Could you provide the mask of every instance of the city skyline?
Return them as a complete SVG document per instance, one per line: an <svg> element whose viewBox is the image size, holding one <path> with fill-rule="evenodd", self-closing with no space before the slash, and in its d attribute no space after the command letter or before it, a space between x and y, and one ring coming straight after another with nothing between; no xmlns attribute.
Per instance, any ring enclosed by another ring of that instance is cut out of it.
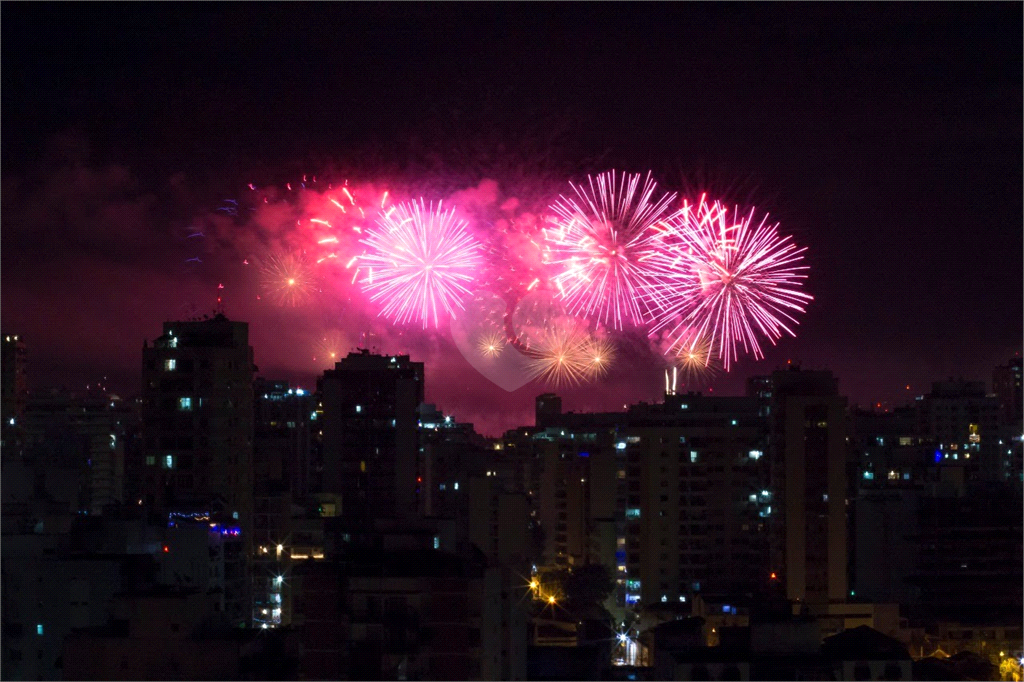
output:
<svg viewBox="0 0 1024 682"><path fill-rule="evenodd" d="M228 318L249 322L260 375L309 384L333 363L323 361L323 337L337 336L344 352L360 347L411 355L427 365L429 400L494 434L524 421L543 382L507 391L481 375L462 356L448 331L412 340L400 327L368 314L354 323L346 297L329 291L301 307L278 306L261 294L259 278L244 260L273 244L266 230L241 218L233 230L193 236L256 186L281 198L303 181L385 183L414 195L465 206L494 191L500 200L543 205L588 174L612 170L653 174L665 190L688 194L709 188L735 203L770 214L807 254L809 303L792 336L764 346L765 360L741 357L731 371L686 388L738 396L747 376L767 373L789 362L834 370L852 403L896 406L928 391L931 382L955 376L990 382L992 369L1021 351L1020 67L1010 5L772 9L726 5L666 8L604 7L585 18L558 6L544 16L510 8L377 7L261 9L218 17L141 7L117 16L98 9L90 38L59 22L41 38L30 27L54 23L47 7L7 9L4 54L11 79L4 91L3 326L27 342L29 387L105 385L122 395L138 393L140 345L164 321L212 313L220 300ZM636 333L618 336L617 364L605 379L562 392L568 410L606 410L662 395L664 362ZM701 28L681 47L666 27L674 23ZM158 29L192 17L199 28L188 36ZM72 57L59 63L45 41L66 46ZM542 53L557 68L540 78ZM443 40L460 27L466 43ZM472 63L463 73L445 66Z"/></svg>

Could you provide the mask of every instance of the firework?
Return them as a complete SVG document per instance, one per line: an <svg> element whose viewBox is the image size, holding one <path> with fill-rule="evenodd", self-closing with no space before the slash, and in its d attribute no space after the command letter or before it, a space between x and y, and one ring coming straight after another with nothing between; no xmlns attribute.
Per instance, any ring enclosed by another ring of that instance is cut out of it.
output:
<svg viewBox="0 0 1024 682"><path fill-rule="evenodd" d="M587 379L594 363L587 353L589 338L572 325L550 330L539 338L530 348L531 361L529 366L534 378L538 379L555 387L579 384Z"/></svg>
<svg viewBox="0 0 1024 682"><path fill-rule="evenodd" d="M650 312L642 295L654 274L647 262L659 252L665 229L663 221L670 216L670 205L676 195L654 196L657 185L648 174L641 188L639 175L617 174L613 171L589 178L588 186L571 184L576 196L562 196L551 207L558 219L556 227L546 230L548 262L558 269L553 281L566 302L567 309L574 315L590 318L622 330L625 324L641 324Z"/></svg>
<svg viewBox="0 0 1024 682"><path fill-rule="evenodd" d="M314 361L325 364L330 367L343 358L347 349L352 345L341 332L331 331L326 333L318 339L315 345Z"/></svg>
<svg viewBox="0 0 1024 682"><path fill-rule="evenodd" d="M784 332L795 335L790 325L798 324L793 313L802 313L807 302L814 298L799 290L808 268L800 265L805 249L797 247L777 232L777 225L767 225L767 216L755 226L753 209L745 216L730 212L718 203L708 204L703 197L697 206L687 205L672 218L672 243L664 242L665 246L652 260L658 274L647 289L648 298L658 309L655 330L665 328L681 349L690 338L706 339L727 372L732 361L737 359L740 347L758 358L763 357L758 336L766 338L774 345Z"/></svg>
<svg viewBox="0 0 1024 682"><path fill-rule="evenodd" d="M718 371L718 364L712 351L712 344L708 339L692 333L684 333L678 337L670 350L674 355L675 363L683 377L685 383L694 383L701 380L710 379Z"/></svg>
<svg viewBox="0 0 1024 682"><path fill-rule="evenodd" d="M616 353L615 345L607 340L590 337L585 342L583 346L583 356L585 363L585 372L587 379L593 380L602 378L606 376L615 359Z"/></svg>
<svg viewBox="0 0 1024 682"><path fill-rule="evenodd" d="M312 266L302 252L286 252L282 253L272 253L260 262L261 283L263 291L272 301L284 306L298 306L307 302L318 289L317 281L312 271Z"/></svg>
<svg viewBox="0 0 1024 682"><path fill-rule="evenodd" d="M363 274L360 282L372 301L382 305L380 314L401 324L420 320L425 330L428 326L438 327L441 310L453 316L456 308L463 308L462 301L471 294L468 288L481 261L480 246L467 230L465 223L456 219L453 210L444 211L440 204L427 206L421 201L395 206L380 214L376 225L362 242L369 251L360 257L359 265Z"/></svg>
<svg viewBox="0 0 1024 682"><path fill-rule="evenodd" d="M485 334L480 337L477 342L477 348L482 355L488 358L496 358L501 354L506 345L506 337L504 333L499 331L495 331Z"/></svg>

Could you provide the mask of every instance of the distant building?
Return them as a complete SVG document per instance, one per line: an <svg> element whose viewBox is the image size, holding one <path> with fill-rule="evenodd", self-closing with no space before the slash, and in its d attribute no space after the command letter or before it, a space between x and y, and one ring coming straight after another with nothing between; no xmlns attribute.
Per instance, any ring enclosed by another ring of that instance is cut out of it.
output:
<svg viewBox="0 0 1024 682"><path fill-rule="evenodd" d="M350 354L323 375L318 384L323 406L323 490L342 495L343 514L355 518L412 516L416 513L417 462L419 446L418 409L424 397L423 364L410 361L409 356L381 356L363 350Z"/></svg>
<svg viewBox="0 0 1024 682"><path fill-rule="evenodd" d="M251 568L253 592L253 626L262 629L289 625L291 608L284 580L292 553L299 556L315 553L309 544L302 542L301 533L293 533L292 512L294 504L305 500L310 491L313 474L313 454L319 443L319 416L317 396L302 388L291 387L287 382L258 378L254 385L253 502L254 515L252 532L254 551ZM322 541L319 545L322 555Z"/></svg>
<svg viewBox="0 0 1024 682"><path fill-rule="evenodd" d="M355 548L340 561L326 560L295 568L296 595L295 622L302 636L302 675L306 679L525 679L525 619L515 614L515 595L503 592L501 573L489 570L482 561L430 549L378 550L368 553Z"/></svg>
<svg viewBox="0 0 1024 682"><path fill-rule="evenodd" d="M250 679L289 672L287 655L259 656L271 641L251 630L226 629L218 619L209 596L193 590L169 589L154 589L140 593L128 592L117 596L113 603L113 618L109 624L77 631L66 639L64 647L65 679L89 680L130 679Z"/></svg>
<svg viewBox="0 0 1024 682"><path fill-rule="evenodd" d="M838 394L838 380L829 371L809 371L792 367L764 377L752 378L748 384L748 393L760 398L771 422L770 438L771 488L777 499L772 506L770 570L778 575L784 585L788 599L819 605L844 601L847 596L847 542L846 399Z"/></svg>
<svg viewBox="0 0 1024 682"><path fill-rule="evenodd" d="M253 537L253 350L248 341L248 324L232 321L219 314L210 320L165 322L162 335L150 345L143 344L143 389L142 400L143 446L141 456L133 462L133 474L143 480L142 504L162 514L206 515L210 521L239 526L246 558L252 555ZM227 600L231 619L238 624L250 621L249 586L245 584L245 592Z"/></svg>
<svg viewBox="0 0 1024 682"><path fill-rule="evenodd" d="M542 419L539 405L558 405L553 394L538 397L538 421L544 428L522 428L506 434L502 448L507 459L517 454L542 533L544 562L563 567L586 563L604 563L616 578L619 607L666 602L685 603L701 591L752 591L767 584L771 572L767 558L767 524L775 503L768 476L767 421L757 398L735 397L727 398L668 394L663 405L638 404L621 413L578 414L549 410Z"/></svg>
<svg viewBox="0 0 1024 682"><path fill-rule="evenodd" d="M1024 401L1022 401L1022 378L1024 378L1024 358L1014 357L1005 365L996 367L993 372L993 391L998 399L1003 412L1003 419L1012 424L1019 424L1024 418Z"/></svg>

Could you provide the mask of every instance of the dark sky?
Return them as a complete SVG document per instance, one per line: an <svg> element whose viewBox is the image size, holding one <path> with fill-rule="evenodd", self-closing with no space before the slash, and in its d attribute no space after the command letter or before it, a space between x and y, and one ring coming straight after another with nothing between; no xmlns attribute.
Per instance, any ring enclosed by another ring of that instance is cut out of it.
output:
<svg viewBox="0 0 1024 682"><path fill-rule="evenodd" d="M947 375L984 379L1022 347L1022 7L1021 3L723 4L327 4L2 4L2 320L4 333L21 332L29 346L31 388L84 386L108 375L110 387L128 394L138 390L141 340L158 336L161 321L212 308L217 284L224 283L227 315L248 321L262 373L309 382L317 368L297 362L303 334L345 326L333 306L299 312L255 305L228 239L203 246L203 266L185 266L194 246L184 238L193 223L252 182L267 186L352 170L450 194L490 178L508 188L512 174L572 179L609 168L653 172L669 189L712 189L769 211L809 254L811 303L795 338L783 338L759 363L748 357L712 382L716 393L739 393L746 375L769 371L787 360L833 369L853 402L898 404ZM537 384L507 393L477 376L439 339L426 352L430 399L491 431L527 420ZM626 364L601 386L568 392L568 409L603 408L659 396L661 367Z"/></svg>

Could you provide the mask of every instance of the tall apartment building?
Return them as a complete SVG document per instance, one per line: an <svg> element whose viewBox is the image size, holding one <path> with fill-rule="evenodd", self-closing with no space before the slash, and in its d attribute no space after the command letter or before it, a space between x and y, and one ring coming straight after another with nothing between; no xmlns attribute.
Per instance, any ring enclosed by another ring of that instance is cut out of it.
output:
<svg viewBox="0 0 1024 682"><path fill-rule="evenodd" d="M143 444L141 461L135 461L136 474L143 479L143 503L159 512L169 514L209 515L212 520L238 525L246 557L251 556L253 545L253 350L248 342L248 324L231 321L219 314L210 320L165 322L162 335L143 347ZM228 601L229 617L238 622L246 622L250 617L246 584L244 594L233 594Z"/></svg>
<svg viewBox="0 0 1024 682"><path fill-rule="evenodd" d="M317 397L307 390L291 386L286 382L257 378L254 387L254 441L253 445L254 497L252 581L253 591L253 626L261 629L287 625L290 605L282 576L286 575L292 553L301 554L302 550L296 549L296 535L293 531L292 508L309 493L311 459L318 429Z"/></svg>
<svg viewBox="0 0 1024 682"><path fill-rule="evenodd" d="M538 397L538 420L545 428L521 429L506 435L504 449L520 451L520 458L536 471L532 498L544 533L545 561L557 565L601 562L617 577L619 605L685 602L698 592L749 592L766 583L770 574L766 558L767 524L774 503L769 485L766 452L766 422L756 398L726 398L668 394L661 405L632 405L626 413L558 414L555 396Z"/></svg>
<svg viewBox="0 0 1024 682"><path fill-rule="evenodd" d="M349 518L406 517L416 514L417 461L419 448L418 409L424 397L423 363L411 362L408 356L381 356L363 350L350 354L325 373L318 383L323 407L323 490L342 495L342 514Z"/></svg>
<svg viewBox="0 0 1024 682"><path fill-rule="evenodd" d="M748 383L748 392L762 401L762 408L770 422L770 442L768 451L770 466L770 489L774 498L769 528L771 539L770 566L784 584L789 599L815 605L843 602L847 596L847 548L846 399L838 394L838 380L828 371L809 371L793 367L765 377L754 377Z"/></svg>

